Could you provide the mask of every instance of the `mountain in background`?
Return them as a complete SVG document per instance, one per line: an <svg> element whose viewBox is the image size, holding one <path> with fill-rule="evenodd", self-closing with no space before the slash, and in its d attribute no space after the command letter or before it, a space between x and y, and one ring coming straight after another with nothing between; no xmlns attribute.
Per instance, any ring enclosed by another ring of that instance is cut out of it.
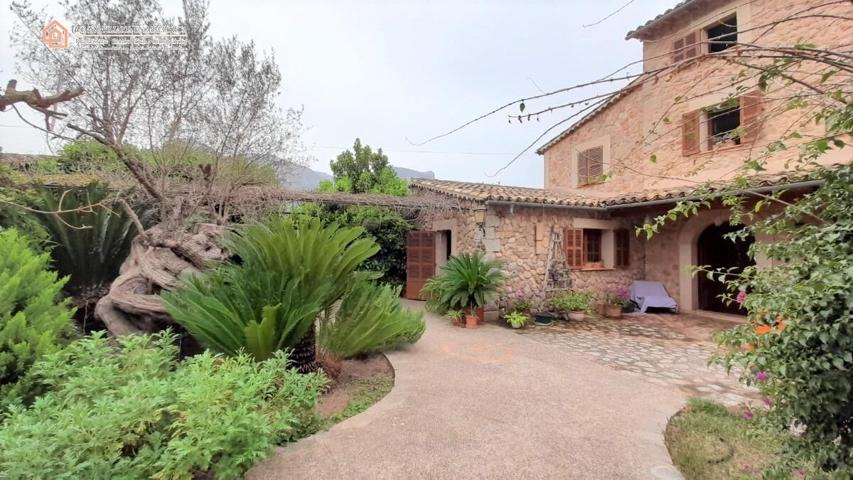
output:
<svg viewBox="0 0 853 480"><path fill-rule="evenodd" d="M300 191L310 191L316 189L320 182L324 180L330 180L334 177L324 172L316 171L304 166L290 166L285 176L284 187L290 189ZM392 166L400 178L409 179L420 178L435 179L435 174L431 171L419 171L402 167Z"/></svg>

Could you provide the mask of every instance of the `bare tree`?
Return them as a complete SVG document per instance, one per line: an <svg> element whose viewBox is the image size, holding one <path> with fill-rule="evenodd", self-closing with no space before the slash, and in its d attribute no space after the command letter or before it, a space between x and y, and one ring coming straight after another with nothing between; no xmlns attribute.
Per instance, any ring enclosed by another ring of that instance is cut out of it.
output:
<svg viewBox="0 0 853 480"><path fill-rule="evenodd" d="M41 44L39 32L49 19L25 2L13 2L12 10L21 22L12 34L17 57L33 84L41 86L75 85L88 93L68 101L69 114L54 129L57 139L67 139L70 134L92 138L113 150L148 198L159 204L161 223L140 235L109 294L99 302L96 313L114 334L145 330L168 319L155 292L175 287L178 274L203 268L208 262L225 256L217 245L222 228L232 214L230 206L240 188L253 182L252 168L267 167L282 171L282 164L303 162L305 150L301 143L301 110L282 110L275 104L281 88L281 74L272 54L258 53L254 43L242 43L235 39L215 40L208 35L207 4L204 0L184 0L182 18L166 18L158 2L142 0L79 0L65 3L65 17L74 27L121 25L181 32L187 40L184 48L138 50L72 48L52 51Z"/></svg>

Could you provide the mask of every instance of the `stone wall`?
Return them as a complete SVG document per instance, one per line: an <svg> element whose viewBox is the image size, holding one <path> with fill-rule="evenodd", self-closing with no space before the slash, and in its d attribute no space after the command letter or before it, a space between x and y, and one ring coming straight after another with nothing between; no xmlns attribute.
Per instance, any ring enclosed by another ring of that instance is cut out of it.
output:
<svg viewBox="0 0 853 480"><path fill-rule="evenodd" d="M710 148L704 140L701 153L684 156L681 149L681 121L683 114L716 104L737 92L731 81L744 68L712 55L705 55L659 78L644 83L589 120L545 152L546 189L567 190L576 188L574 159L576 151L603 144L605 170L613 175L602 184L578 187L582 190L621 193L688 185L694 182L732 178L737 167L750 157L756 158L768 145L793 129L805 135L822 133L823 127L809 120L804 109L785 110L784 106L792 92L774 82L763 97L764 110L756 139L741 145L726 143ZM721 2L718 9L674 25L666 35L644 42L644 68L648 71L671 63L668 53L674 40L687 32L701 28L736 11L740 30L764 24L821 2L817 0L755 0L748 2ZM766 31L762 29L761 45L790 46L799 42L811 43L823 48L837 48L848 43L849 35L835 18L806 18ZM785 162L798 156L797 140L788 140L788 149L773 155L768 166L768 172L787 170ZM833 150L819 159L824 164L850 162L849 152ZM825 9L827 13L851 16L850 4L837 4ZM756 89L757 78L753 70L740 85L747 89ZM756 30L739 33L740 40L748 41ZM813 65L802 65L803 72L812 73L817 67Z"/></svg>

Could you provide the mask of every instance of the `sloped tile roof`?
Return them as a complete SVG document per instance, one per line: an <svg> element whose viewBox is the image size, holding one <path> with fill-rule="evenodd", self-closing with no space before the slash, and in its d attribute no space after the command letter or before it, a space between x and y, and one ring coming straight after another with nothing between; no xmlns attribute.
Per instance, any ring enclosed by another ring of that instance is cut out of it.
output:
<svg viewBox="0 0 853 480"><path fill-rule="evenodd" d="M656 25L662 21L673 17L681 13L693 4L700 0L684 0L643 24L628 32L625 38L627 40L640 37L644 31Z"/></svg>
<svg viewBox="0 0 853 480"><path fill-rule="evenodd" d="M413 188L471 201L480 202L494 201L531 204L540 204L544 206L615 208L624 205L665 200L677 201L697 195L697 186L690 185L671 188L614 194L588 191L561 191L480 183L430 179L414 179L411 184ZM746 190L772 186L779 186L806 180L807 174L786 172L787 173L761 175L752 177ZM711 188L718 189L731 186L729 182L719 182Z"/></svg>

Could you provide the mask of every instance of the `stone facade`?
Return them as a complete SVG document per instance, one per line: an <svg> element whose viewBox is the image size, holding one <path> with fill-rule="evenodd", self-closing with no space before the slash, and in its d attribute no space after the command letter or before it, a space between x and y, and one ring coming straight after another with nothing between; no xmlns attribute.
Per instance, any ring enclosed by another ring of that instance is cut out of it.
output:
<svg viewBox="0 0 853 480"><path fill-rule="evenodd" d="M488 206L469 201L463 209L451 211L437 211L425 213L420 219L418 227L423 230L439 231L447 230L451 231L452 255L482 250L488 257L502 260L507 278L502 293L503 298L523 296L540 300L544 298L546 266L552 237L552 230L560 232L566 227L611 229L624 228L633 229L633 223L625 219L598 218L580 212L563 209L528 207ZM629 286L632 280L644 278L645 262L645 241L631 234L630 247L630 264L628 268L571 269L570 274L571 289L580 291L601 292L609 288ZM604 245L605 249L612 249L612 245Z"/></svg>
<svg viewBox="0 0 853 480"><path fill-rule="evenodd" d="M804 135L823 133L801 110L785 110L784 103L791 91L773 86L759 97L762 112L743 144L709 142L707 124L699 124L700 146L698 153L683 154L683 115L717 104L734 94L757 93L756 75L748 75L738 82L745 89L738 91L731 81L742 68L706 52L659 77L643 77L622 93L540 149L545 161L545 190L518 191L459 183L445 192L449 197L468 196L459 209L424 214L419 227L425 230L451 230L452 254L479 250L504 262L508 278L503 296L543 297L551 233L567 227L598 229L602 234L602 256L614 255L613 230L623 228L632 229L667 210L673 204L657 202L623 210L584 208L582 204L530 206L536 202L547 203L556 191L565 196L608 197L631 197L628 193L692 186L701 181L730 179L743 162L760 154L766 146L794 128ZM673 17L641 35L644 43L644 72L651 73L671 62L673 41L695 31L703 42L704 28L736 14L739 42L748 43L761 31L761 45L788 46L804 41L831 50L846 45L849 35L829 16L811 16L770 30L756 28L818 4L821 0L753 0L745 3L732 0L704 0L692 5L709 7L697 14ZM664 226L650 241L630 234L630 265L626 268L573 269L570 273L572 290L599 292L608 288L628 286L635 279L660 281L685 312L698 309L697 282L688 269L697 262L697 238L708 226L728 222L729 210L719 207ZM604 182L585 186L578 186L577 153L600 146L604 172L609 174ZM766 166L769 174L787 169L784 164L799 152L791 140L787 150L773 156ZM849 3L838 3L822 7L821 14L853 16ZM849 163L850 156L846 149L832 151L819 160L828 163ZM808 64L802 70L813 74Z"/></svg>
<svg viewBox="0 0 853 480"><path fill-rule="evenodd" d="M681 117L686 113L714 105L735 94L738 86L748 90L757 88L754 71L736 86L731 81L744 68L730 63L712 54L705 54L664 76L638 81L637 87L568 131L560 140L546 145L544 152L546 189L617 193L674 187L695 181L720 180L732 177L734 169L751 156L758 156L767 145L794 129L803 134L822 132L822 127L806 120L803 108L785 111L784 104L789 96L789 89L771 87L762 97L763 112L756 139L738 145L727 143L711 148L704 137L707 128L702 128L701 152L686 156L682 154ZM733 14L737 15L740 42L749 43L758 32L763 32L759 43L770 46L791 46L799 42L812 43L820 48L837 49L848 43L850 33L839 27L837 19L813 17L786 23L774 29L750 29L786 17L809 6L824 3L817 0L755 0L748 2L718 1L715 8L673 23L644 42L644 72L652 72L672 62L670 54L674 40ZM578 152L594 146L604 146L604 170L612 176L600 184L577 186L576 157ZM771 156L768 172L785 170L785 162L799 154L792 139L787 150ZM849 152L835 150L820 158L822 163L849 162ZM850 4L836 4L822 8L821 13L850 16ZM803 64L803 74L813 73L809 65Z"/></svg>

